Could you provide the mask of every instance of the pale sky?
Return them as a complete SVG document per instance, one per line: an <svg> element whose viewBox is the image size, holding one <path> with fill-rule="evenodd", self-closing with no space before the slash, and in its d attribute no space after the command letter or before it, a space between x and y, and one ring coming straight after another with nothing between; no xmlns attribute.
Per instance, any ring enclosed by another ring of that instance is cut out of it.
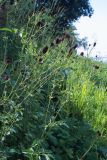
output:
<svg viewBox="0 0 107 160"><path fill-rule="evenodd" d="M94 10L94 13L92 17L91 18L85 17L81 17L77 23L76 21L76 25L77 31L80 35L81 39L83 37L88 37L89 44L90 43L94 43L92 42L97 41L97 44L95 50L93 50L92 55L93 56L97 55L96 54L103 57L107 57L107 0L90 0L92 6Z"/></svg>

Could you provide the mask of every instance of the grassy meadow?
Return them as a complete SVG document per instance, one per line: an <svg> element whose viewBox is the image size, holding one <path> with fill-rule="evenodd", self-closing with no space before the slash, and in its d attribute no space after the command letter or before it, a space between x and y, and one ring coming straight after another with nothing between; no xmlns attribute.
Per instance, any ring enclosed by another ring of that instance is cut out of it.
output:
<svg viewBox="0 0 107 160"><path fill-rule="evenodd" d="M53 26L55 19L43 12L32 13L32 10L28 15L22 14L23 8L17 5L15 9L11 8L8 12L7 21L7 26L1 29L0 30L0 160L77 160L107 160L107 64L102 62L98 62L84 56L84 53L79 54L77 53L76 36L73 29L62 32L57 36L57 32ZM25 8L25 13L28 8Z"/></svg>

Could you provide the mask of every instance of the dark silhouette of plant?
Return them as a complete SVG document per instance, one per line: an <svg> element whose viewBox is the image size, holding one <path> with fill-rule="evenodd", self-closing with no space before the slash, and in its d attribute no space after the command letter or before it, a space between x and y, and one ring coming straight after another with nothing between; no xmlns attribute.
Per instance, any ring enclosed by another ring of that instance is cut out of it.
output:
<svg viewBox="0 0 107 160"><path fill-rule="evenodd" d="M43 6L44 7L47 9L48 9L49 13L53 16L56 17L56 23L57 23L56 25L60 28L67 28L67 27L71 25L69 24L76 20L82 16L87 16L91 17L91 16L93 12L93 10L89 2L89 0L55 0L57 1L49 0L36 0L36 4L35 9L37 10L41 10Z"/></svg>

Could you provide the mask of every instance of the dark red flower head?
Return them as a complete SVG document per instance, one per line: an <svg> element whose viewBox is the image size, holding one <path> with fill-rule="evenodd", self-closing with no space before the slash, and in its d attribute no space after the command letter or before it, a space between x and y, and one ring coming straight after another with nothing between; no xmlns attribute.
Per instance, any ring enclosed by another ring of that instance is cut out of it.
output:
<svg viewBox="0 0 107 160"><path fill-rule="evenodd" d="M56 46L55 45L53 42L49 45L52 47Z"/></svg>
<svg viewBox="0 0 107 160"><path fill-rule="evenodd" d="M4 80L6 81L10 79L9 75L6 73L4 73L3 77L3 81Z"/></svg>
<svg viewBox="0 0 107 160"><path fill-rule="evenodd" d="M73 48L74 49L76 49L78 46L76 43Z"/></svg>
<svg viewBox="0 0 107 160"><path fill-rule="evenodd" d="M101 135L102 135L100 131L97 131L96 134L99 138Z"/></svg>
<svg viewBox="0 0 107 160"><path fill-rule="evenodd" d="M81 52L80 55L83 56L84 56L84 52Z"/></svg>
<svg viewBox="0 0 107 160"><path fill-rule="evenodd" d="M97 65L94 65L95 70L96 69L97 69L101 68Z"/></svg>
<svg viewBox="0 0 107 160"><path fill-rule="evenodd" d="M69 48L68 49L68 53L67 57L70 57L73 53L73 48L71 47Z"/></svg>
<svg viewBox="0 0 107 160"><path fill-rule="evenodd" d="M11 64L12 63L12 59L9 57L8 56L5 60L6 65L7 64Z"/></svg>
<svg viewBox="0 0 107 160"><path fill-rule="evenodd" d="M69 34L65 32L64 34L64 38L68 39L68 41L71 37L70 34Z"/></svg>
<svg viewBox="0 0 107 160"><path fill-rule="evenodd" d="M56 38L55 40L55 44L57 44L57 45L61 43L62 41L62 39L60 38Z"/></svg>
<svg viewBox="0 0 107 160"><path fill-rule="evenodd" d="M43 58L39 58L39 64L43 64Z"/></svg>
<svg viewBox="0 0 107 160"><path fill-rule="evenodd" d="M45 23L41 21L40 21L35 25L40 28L44 27Z"/></svg>
<svg viewBox="0 0 107 160"><path fill-rule="evenodd" d="M93 47L97 46L96 45L96 42L94 42Z"/></svg>
<svg viewBox="0 0 107 160"><path fill-rule="evenodd" d="M42 53L45 54L48 50L48 46L47 46L43 48Z"/></svg>

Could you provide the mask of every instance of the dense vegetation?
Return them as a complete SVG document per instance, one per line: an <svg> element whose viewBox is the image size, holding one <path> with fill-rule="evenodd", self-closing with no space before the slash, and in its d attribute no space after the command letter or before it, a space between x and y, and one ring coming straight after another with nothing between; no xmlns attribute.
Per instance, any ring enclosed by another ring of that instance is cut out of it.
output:
<svg viewBox="0 0 107 160"><path fill-rule="evenodd" d="M32 4L28 7L29 2L26 6L23 0L21 2L12 6L8 9L7 20L7 26L0 29L0 160L80 160L107 160L107 80L107 65L101 62L97 62L85 57L83 52L79 55L76 50L78 40L72 27L65 31L54 34L55 29L53 25L56 20L53 16L42 11L34 13L32 8ZM95 42L91 47L95 47Z"/></svg>

